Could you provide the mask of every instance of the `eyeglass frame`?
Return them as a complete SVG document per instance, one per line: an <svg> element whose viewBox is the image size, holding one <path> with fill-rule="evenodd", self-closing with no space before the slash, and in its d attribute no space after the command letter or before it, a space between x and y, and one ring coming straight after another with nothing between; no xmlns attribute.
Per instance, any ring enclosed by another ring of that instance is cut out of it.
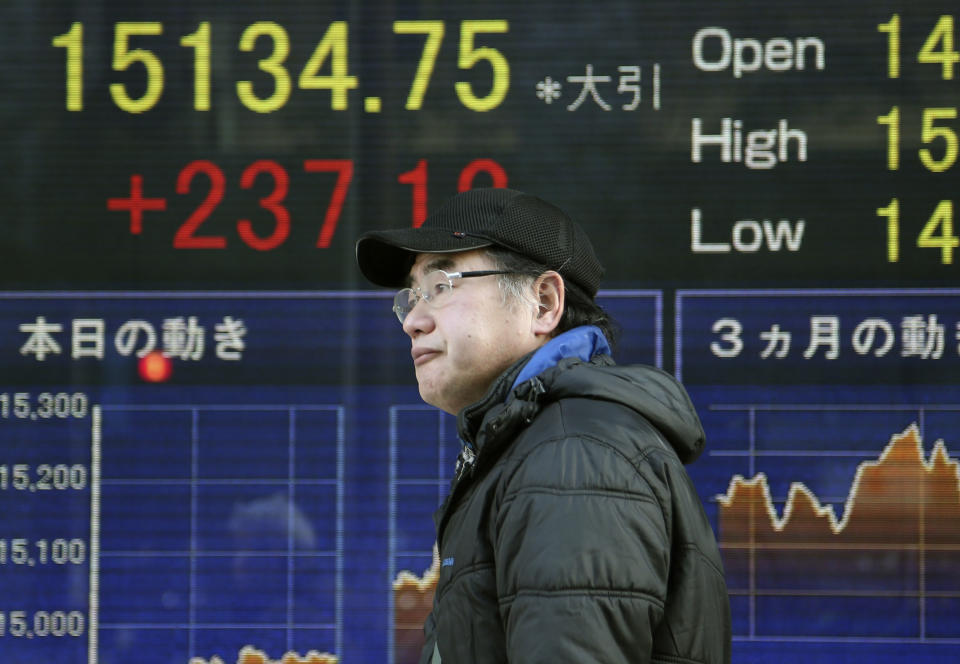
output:
<svg viewBox="0 0 960 664"><path fill-rule="evenodd" d="M416 305L421 300L432 306L431 301L434 296L424 293L420 287L408 287L398 290L394 297L394 303L393 310L402 325L406 317L412 312ZM442 269L431 270L427 275L437 272L442 273L446 278L450 289L453 290L453 280L466 278L497 275L510 274L514 272L507 270L483 270L459 272L448 272ZM402 294L409 292L415 296L413 303L405 313L402 312L398 301Z"/></svg>

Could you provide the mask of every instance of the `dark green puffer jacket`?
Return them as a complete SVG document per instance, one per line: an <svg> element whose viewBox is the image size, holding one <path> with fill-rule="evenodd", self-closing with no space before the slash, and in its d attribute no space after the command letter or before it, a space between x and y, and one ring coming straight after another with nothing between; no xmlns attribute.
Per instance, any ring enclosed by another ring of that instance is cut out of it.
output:
<svg viewBox="0 0 960 664"><path fill-rule="evenodd" d="M432 613L427 621L422 664L550 663L729 663L731 632L728 596L716 541L697 494L683 466L701 454L705 433L685 391L670 375L649 366L617 367L607 355L598 355L590 363L568 358L508 393L527 357L499 377L484 399L459 413L459 435L477 451L458 471L447 500L436 516L441 567Z"/></svg>

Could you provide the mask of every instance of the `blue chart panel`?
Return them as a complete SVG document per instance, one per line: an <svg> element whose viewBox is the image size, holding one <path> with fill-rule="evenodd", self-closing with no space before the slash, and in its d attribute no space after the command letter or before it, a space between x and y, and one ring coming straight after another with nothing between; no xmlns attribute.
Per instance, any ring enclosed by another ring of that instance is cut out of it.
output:
<svg viewBox="0 0 960 664"><path fill-rule="evenodd" d="M676 300L676 367L704 420L709 452L690 468L719 535L734 616L735 662L878 661L951 661L960 645L960 582L955 572L960 564L960 385L960 292L947 290L858 291L679 291Z"/></svg>
<svg viewBox="0 0 960 664"><path fill-rule="evenodd" d="M395 635L403 631L401 612L394 612L394 580L423 574L432 563L433 513L445 494L458 448L454 420L419 402L406 339L389 309L389 293L41 293L0 295L0 514L0 610L4 664L34 664L38 661L170 663L237 661L242 650L263 661L279 659L285 652L329 654L343 662L381 663L395 659ZM627 330L619 346L622 362L661 363L660 293L619 291L602 294L603 303Z"/></svg>

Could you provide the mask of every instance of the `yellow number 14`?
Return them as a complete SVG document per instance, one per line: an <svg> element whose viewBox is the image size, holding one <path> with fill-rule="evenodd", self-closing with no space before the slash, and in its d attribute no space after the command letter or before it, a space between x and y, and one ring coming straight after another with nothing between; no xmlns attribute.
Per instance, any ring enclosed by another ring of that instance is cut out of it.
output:
<svg viewBox="0 0 960 664"><path fill-rule="evenodd" d="M941 263L945 265L952 264L954 249L960 246L960 238L954 233L953 218L953 202L949 200L941 200L919 234L916 247L941 249ZM893 198L888 206L876 209L876 214L887 219L887 234L888 262L899 262L899 221L900 211L898 198Z"/></svg>
<svg viewBox="0 0 960 664"><path fill-rule="evenodd" d="M917 62L924 64L937 64L941 66L941 77L945 80L953 79L955 66L960 60L960 55L954 46L954 17L950 15L941 15L921 47L917 55ZM880 33L887 33L887 61L888 77L892 79L900 78L901 22L899 14L893 14L889 22L876 25Z"/></svg>

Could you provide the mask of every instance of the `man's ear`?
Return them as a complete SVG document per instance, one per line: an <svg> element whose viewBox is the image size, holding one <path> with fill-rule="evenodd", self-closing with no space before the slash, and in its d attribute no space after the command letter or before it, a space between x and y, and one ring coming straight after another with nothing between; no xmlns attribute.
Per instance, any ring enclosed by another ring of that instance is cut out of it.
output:
<svg viewBox="0 0 960 664"><path fill-rule="evenodd" d="M565 290L562 277L556 271L549 271L537 278L533 285L534 292L538 308L533 323L533 330L535 334L540 335L552 336L560 322L565 307Z"/></svg>

